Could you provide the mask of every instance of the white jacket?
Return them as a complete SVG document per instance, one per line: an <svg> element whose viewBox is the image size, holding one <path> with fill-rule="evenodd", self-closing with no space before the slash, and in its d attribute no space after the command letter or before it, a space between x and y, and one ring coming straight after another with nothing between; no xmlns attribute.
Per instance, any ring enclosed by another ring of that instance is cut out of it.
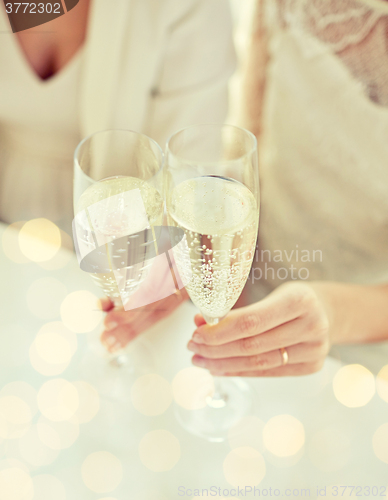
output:
<svg viewBox="0 0 388 500"><path fill-rule="evenodd" d="M135 130L149 135L163 147L168 136L180 128L196 123L224 121L227 111L227 83L235 67L235 56L232 37L232 25L228 0L93 0L90 27L86 47L87 52L83 78L81 98L81 123L83 135L111 127Z"/></svg>

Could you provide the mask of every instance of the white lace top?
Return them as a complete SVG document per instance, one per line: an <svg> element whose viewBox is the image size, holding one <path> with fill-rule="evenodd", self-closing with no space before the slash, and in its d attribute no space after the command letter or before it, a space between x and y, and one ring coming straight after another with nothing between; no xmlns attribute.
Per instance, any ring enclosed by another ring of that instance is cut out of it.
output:
<svg viewBox="0 0 388 500"><path fill-rule="evenodd" d="M252 279L248 287L256 300L287 279L321 279L362 283L388 282L388 2L381 0L266 0L264 10L269 39L269 61L266 71L262 132L260 141L262 208L259 235L260 246L253 265Z"/></svg>

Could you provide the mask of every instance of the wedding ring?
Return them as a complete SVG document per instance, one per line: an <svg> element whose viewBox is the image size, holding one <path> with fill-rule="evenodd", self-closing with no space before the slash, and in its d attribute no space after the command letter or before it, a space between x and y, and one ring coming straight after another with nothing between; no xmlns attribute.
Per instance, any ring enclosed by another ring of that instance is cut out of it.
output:
<svg viewBox="0 0 388 500"><path fill-rule="evenodd" d="M287 348L281 348L279 349L282 359L282 365L284 366L288 364L289 358L288 353L286 349Z"/></svg>

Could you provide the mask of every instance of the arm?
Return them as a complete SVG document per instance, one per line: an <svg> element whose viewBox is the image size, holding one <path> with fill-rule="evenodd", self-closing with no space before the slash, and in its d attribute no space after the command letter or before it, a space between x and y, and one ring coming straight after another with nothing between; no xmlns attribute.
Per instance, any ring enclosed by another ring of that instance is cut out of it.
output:
<svg viewBox="0 0 388 500"><path fill-rule="evenodd" d="M264 376L272 376L301 375L313 373L321 369L332 344L361 343L388 340L388 285L365 286L325 282L288 282L277 289L260 302L234 310L216 326L206 326L201 315L196 316L197 329L189 343L189 349L195 353L193 360L194 364L208 369L215 375ZM280 348L286 348L288 355L288 363L284 364Z"/></svg>

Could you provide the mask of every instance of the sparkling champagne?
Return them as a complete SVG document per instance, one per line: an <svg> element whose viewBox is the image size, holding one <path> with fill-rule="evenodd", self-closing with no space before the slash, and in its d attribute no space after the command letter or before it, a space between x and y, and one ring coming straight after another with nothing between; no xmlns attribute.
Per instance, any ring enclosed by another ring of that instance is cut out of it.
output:
<svg viewBox="0 0 388 500"><path fill-rule="evenodd" d="M77 214L76 219L81 235L81 242L87 247L97 248L91 258L95 258L94 265L96 272L91 274L93 279L114 302L120 304L120 298L123 305L133 292L137 289L147 276L151 266L156 244L154 226L161 226L163 218L163 199L159 192L150 184L138 178L119 176L105 179L90 186L82 195L77 204Z"/></svg>
<svg viewBox="0 0 388 500"><path fill-rule="evenodd" d="M170 195L168 202L169 225L181 228L186 235L186 246L178 245L173 248L174 256L177 266L191 299L208 321L221 318L228 313L238 299L246 282L251 266L257 238L259 212L255 197L247 187L232 179L215 176L205 176L190 179L177 185Z"/></svg>

